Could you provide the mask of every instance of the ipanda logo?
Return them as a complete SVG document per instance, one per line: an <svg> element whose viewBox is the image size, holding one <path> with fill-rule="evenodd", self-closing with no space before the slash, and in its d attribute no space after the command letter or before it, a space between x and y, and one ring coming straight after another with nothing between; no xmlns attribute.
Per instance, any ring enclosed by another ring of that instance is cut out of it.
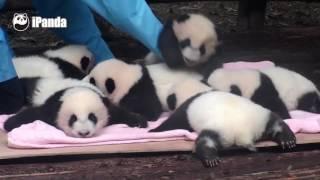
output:
<svg viewBox="0 0 320 180"><path fill-rule="evenodd" d="M31 19L31 27L34 28L66 28L67 26L67 20L66 18L62 18L59 16L55 18L43 18L39 16L32 16ZM28 29L30 25L30 21L28 16L27 13L14 13L13 19L12 20L13 28L17 31L24 31Z"/></svg>

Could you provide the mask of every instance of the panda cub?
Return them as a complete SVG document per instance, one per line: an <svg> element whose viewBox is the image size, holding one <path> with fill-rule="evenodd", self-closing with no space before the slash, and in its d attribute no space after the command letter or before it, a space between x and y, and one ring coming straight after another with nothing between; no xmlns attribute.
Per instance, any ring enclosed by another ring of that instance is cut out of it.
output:
<svg viewBox="0 0 320 180"><path fill-rule="evenodd" d="M128 64L122 61L115 59L99 63L98 65L94 67L90 73L84 80L97 86L112 102L128 109L132 111L143 115L149 119L147 120L156 120L163 111L168 110L166 103L167 92L172 85L184 79L191 78L202 79L201 75L197 73L184 70L172 70L164 64L158 64L147 66L132 64Z"/></svg>
<svg viewBox="0 0 320 180"><path fill-rule="evenodd" d="M208 84L215 89L233 93L250 99L254 102L263 106L278 114L283 118L290 118L289 111L297 109L316 113L320 113L320 102L318 90L314 84L309 80L296 72L280 67L270 67L259 71L247 69L239 70L217 69L210 74L207 80Z"/></svg>
<svg viewBox="0 0 320 180"><path fill-rule="evenodd" d="M140 127L146 127L147 125L146 120L141 116L114 105L95 87L87 83L72 79L34 79L36 86L32 99L34 103L34 106L26 108L19 112L15 115L10 117L4 124L4 128L6 131L10 131L24 124L31 123L36 120L41 120L64 131L69 136L85 138L90 137L98 133L105 126L113 124L126 124L131 127L137 126Z"/></svg>
<svg viewBox="0 0 320 180"><path fill-rule="evenodd" d="M94 61L92 53L84 46L80 45L69 45L56 49L51 49L46 51L41 55L33 55L18 57L13 58L13 63L18 75L20 78L31 77L42 77L65 78L71 78L82 79L89 71L93 67Z"/></svg>
<svg viewBox="0 0 320 180"><path fill-rule="evenodd" d="M181 100L176 101L182 103L181 105L177 104L177 108L169 118L157 128L151 130L151 132L159 132L177 129L184 129L197 132L199 134L195 142L195 152L198 158L202 161L205 166L210 167L216 166L220 161L218 158L218 152L223 149L233 146L243 147L251 150L255 150L254 143L261 140L271 140L281 145L283 149L292 149L296 144L296 139L294 134L279 116L245 98L225 92L211 91L198 81L191 80L182 82L181 87L190 87L199 86L197 90L193 89L192 90L181 88L177 85L175 90L172 91L172 96L178 99L181 97L188 100L185 101Z"/></svg>
<svg viewBox="0 0 320 180"><path fill-rule="evenodd" d="M199 14L185 14L172 19L168 20L165 24L163 29L159 36L158 45L163 58L169 67L173 68L186 67L193 67L204 63L208 61L210 57L216 53L216 49L219 43L214 23L209 19L203 15ZM146 64L152 64L158 62L159 60L153 53L149 53L145 58Z"/></svg>

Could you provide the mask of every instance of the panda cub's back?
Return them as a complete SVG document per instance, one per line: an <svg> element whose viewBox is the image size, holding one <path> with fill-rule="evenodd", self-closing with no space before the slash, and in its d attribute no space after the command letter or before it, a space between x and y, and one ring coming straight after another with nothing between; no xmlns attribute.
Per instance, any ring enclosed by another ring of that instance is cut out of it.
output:
<svg viewBox="0 0 320 180"><path fill-rule="evenodd" d="M313 83L309 80L301 75L293 71L284 68L278 67L273 67L275 68L270 68L262 70L263 73L270 77L281 98L284 102L289 110L295 109L297 106L297 100L306 93L311 92L317 91L317 89Z"/></svg>
<svg viewBox="0 0 320 180"><path fill-rule="evenodd" d="M202 94L191 102L186 111L190 124L196 132L206 129L210 129L215 131L222 135L226 142L231 144L235 142L240 145L242 145L253 141L261 137L261 133L263 132L269 119L270 112L266 109L259 105L255 104L249 100L229 93L223 92L211 91L213 92L207 92Z"/></svg>

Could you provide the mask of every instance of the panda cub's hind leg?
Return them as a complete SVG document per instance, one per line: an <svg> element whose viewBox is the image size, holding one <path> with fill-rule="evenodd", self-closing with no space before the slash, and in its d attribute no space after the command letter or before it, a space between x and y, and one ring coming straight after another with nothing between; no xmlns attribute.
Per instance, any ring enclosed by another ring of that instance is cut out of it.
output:
<svg viewBox="0 0 320 180"><path fill-rule="evenodd" d="M271 113L270 118L267 124L266 130L264 135L266 140L270 140L274 141L279 144L282 148L284 150L291 149L295 147L296 145L296 138L294 134L286 123L277 115L273 113Z"/></svg>
<svg viewBox="0 0 320 180"><path fill-rule="evenodd" d="M218 150L222 148L219 135L214 131L210 130L203 130L199 135L195 142L195 151L196 155L202 162L205 167L212 167L216 166L220 163L220 159L218 157Z"/></svg>

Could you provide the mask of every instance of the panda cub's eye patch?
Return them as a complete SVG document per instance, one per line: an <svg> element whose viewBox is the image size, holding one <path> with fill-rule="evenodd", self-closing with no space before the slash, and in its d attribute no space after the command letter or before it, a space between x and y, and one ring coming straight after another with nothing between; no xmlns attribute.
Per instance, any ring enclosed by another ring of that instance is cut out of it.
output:
<svg viewBox="0 0 320 180"><path fill-rule="evenodd" d="M91 60L87 57L85 56L81 58L81 62L80 60L82 70L86 71L89 65L90 61Z"/></svg>
<svg viewBox="0 0 320 180"><path fill-rule="evenodd" d="M203 43L200 47L200 54L203 55L206 53L205 45Z"/></svg>
<svg viewBox="0 0 320 180"><path fill-rule="evenodd" d="M111 94L115 89L115 83L113 79L109 78L105 81L105 84L106 90L109 91L107 92Z"/></svg>
<svg viewBox="0 0 320 180"><path fill-rule="evenodd" d="M72 127L75 122L77 121L77 118L73 113L69 120L69 127Z"/></svg>
<svg viewBox="0 0 320 180"><path fill-rule="evenodd" d="M89 81L90 83L91 84L96 86L96 82L94 78L92 76Z"/></svg>
<svg viewBox="0 0 320 180"><path fill-rule="evenodd" d="M179 45L182 49L188 46L190 46L191 42L190 39L186 39L184 40L180 42L179 41Z"/></svg>
<svg viewBox="0 0 320 180"><path fill-rule="evenodd" d="M97 117L92 113L90 113L88 117L88 119L94 123L95 125L97 122Z"/></svg>

